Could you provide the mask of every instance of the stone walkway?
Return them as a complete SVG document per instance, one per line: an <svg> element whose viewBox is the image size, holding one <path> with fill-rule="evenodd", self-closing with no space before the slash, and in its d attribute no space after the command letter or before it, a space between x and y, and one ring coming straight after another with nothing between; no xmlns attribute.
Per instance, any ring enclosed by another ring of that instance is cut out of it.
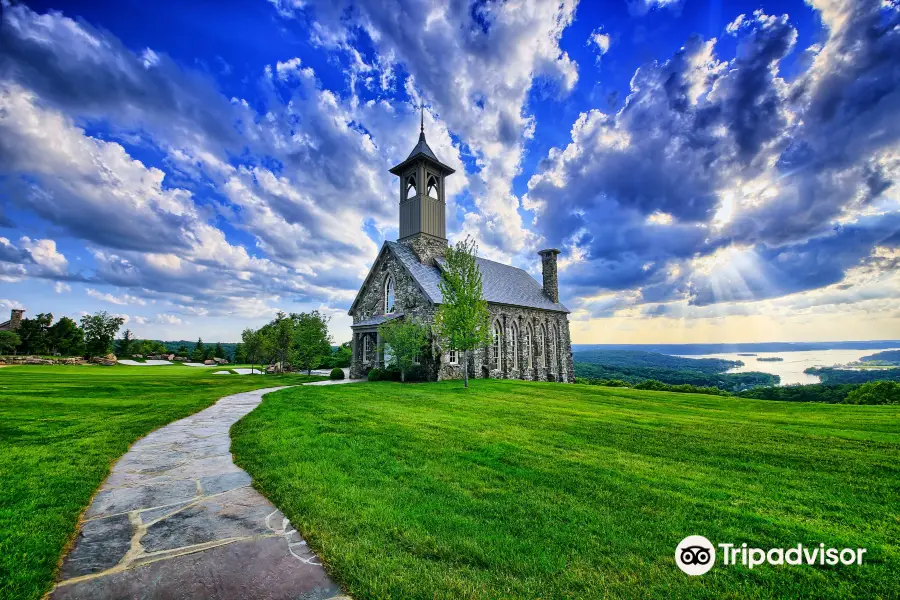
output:
<svg viewBox="0 0 900 600"><path fill-rule="evenodd" d="M320 600L342 597L339 588L330 580L320 562L284 516L267 499L250 486L250 476L234 464L230 452L229 427L258 406L264 394L284 388L270 388L228 396L195 415L170 424L140 439L115 465L84 516L73 547L62 563L58 583L49 596L54 600L122 598L287 599Z"/></svg>

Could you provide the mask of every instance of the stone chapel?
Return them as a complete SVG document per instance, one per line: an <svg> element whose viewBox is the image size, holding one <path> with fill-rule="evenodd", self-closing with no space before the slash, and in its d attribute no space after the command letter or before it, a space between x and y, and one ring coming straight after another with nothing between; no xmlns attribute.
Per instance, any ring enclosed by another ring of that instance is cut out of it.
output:
<svg viewBox="0 0 900 600"><path fill-rule="evenodd" d="M385 366L385 353L380 344L378 326L393 319L413 319L426 326L431 325L442 297L439 286L444 253L448 246L445 217L445 179L455 171L440 161L427 144L422 123L418 142L406 159L389 171L400 179L399 236L398 241L385 241L349 311L353 319L351 378L362 378L372 368ZM483 281L483 292L491 315L492 344L469 353L469 365L463 365L463 353L449 348L439 339L432 339L430 355L420 358L429 380L463 378L463 368L468 368L470 377L575 382L567 309L559 300L557 269L557 248L538 251L542 262L542 285L522 269L477 257Z"/></svg>

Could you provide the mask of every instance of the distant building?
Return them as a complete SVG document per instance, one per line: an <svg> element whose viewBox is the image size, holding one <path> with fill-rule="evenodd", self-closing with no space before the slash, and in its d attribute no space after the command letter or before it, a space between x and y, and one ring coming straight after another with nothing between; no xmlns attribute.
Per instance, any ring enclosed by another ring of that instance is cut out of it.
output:
<svg viewBox="0 0 900 600"><path fill-rule="evenodd" d="M455 171L440 161L428 146L422 126L418 142L406 160L389 171L400 178L399 229L400 238L397 242L385 241L349 311L353 319L351 378L363 377L372 367L383 367L385 363L377 327L393 319L410 318L427 325L433 324L435 313L443 298L439 287L448 242L446 236L444 179ZM559 302L556 249L541 250L543 286L522 269L477 257L483 281L483 291L491 316L492 344L471 353L468 366L470 377L574 382L574 374L567 308ZM463 376L463 354L448 347L442 340L433 339L432 356L421 359L429 380L455 379Z"/></svg>
<svg viewBox="0 0 900 600"><path fill-rule="evenodd" d="M10 320L0 323L0 331L14 331L20 328L22 316L25 311L24 309L12 309Z"/></svg>

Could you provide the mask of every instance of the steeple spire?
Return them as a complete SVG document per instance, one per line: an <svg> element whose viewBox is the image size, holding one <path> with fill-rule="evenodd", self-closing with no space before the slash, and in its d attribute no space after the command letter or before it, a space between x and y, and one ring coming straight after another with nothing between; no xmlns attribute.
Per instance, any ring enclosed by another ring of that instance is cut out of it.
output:
<svg viewBox="0 0 900 600"><path fill-rule="evenodd" d="M400 178L400 224L399 228L400 240L415 240L427 238L437 240L446 248L445 198L444 179L455 172L452 168L440 162L426 142L424 127L424 103L420 103L420 133L418 142L406 159L389 171Z"/></svg>

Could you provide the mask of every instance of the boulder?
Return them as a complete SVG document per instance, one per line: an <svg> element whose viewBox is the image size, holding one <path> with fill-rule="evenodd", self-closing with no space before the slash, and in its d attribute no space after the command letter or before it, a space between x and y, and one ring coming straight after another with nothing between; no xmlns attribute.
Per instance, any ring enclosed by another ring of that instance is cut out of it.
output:
<svg viewBox="0 0 900 600"><path fill-rule="evenodd" d="M208 359L204 361L204 365L208 365L212 366L216 365L216 361L211 359Z"/></svg>
<svg viewBox="0 0 900 600"><path fill-rule="evenodd" d="M27 357L23 364L30 365L53 365L54 361L50 359L45 359L38 357Z"/></svg>
<svg viewBox="0 0 900 600"><path fill-rule="evenodd" d="M134 354L133 353L132 358L137 359L142 359L143 357L143 355L139 354Z"/></svg>
<svg viewBox="0 0 900 600"><path fill-rule="evenodd" d="M105 366L112 366L117 363L117 359L114 354L109 354L105 356L92 357L89 361L93 364L97 364Z"/></svg>
<svg viewBox="0 0 900 600"><path fill-rule="evenodd" d="M173 354L166 354L168 355L164 355L166 360L171 361L172 361L175 359L175 355Z"/></svg>
<svg viewBox="0 0 900 600"><path fill-rule="evenodd" d="M216 364L228 364L228 360L224 358L213 358Z"/></svg>
<svg viewBox="0 0 900 600"><path fill-rule="evenodd" d="M174 361L179 362L189 362L189 360L187 357L179 356L174 356L173 359Z"/></svg>

